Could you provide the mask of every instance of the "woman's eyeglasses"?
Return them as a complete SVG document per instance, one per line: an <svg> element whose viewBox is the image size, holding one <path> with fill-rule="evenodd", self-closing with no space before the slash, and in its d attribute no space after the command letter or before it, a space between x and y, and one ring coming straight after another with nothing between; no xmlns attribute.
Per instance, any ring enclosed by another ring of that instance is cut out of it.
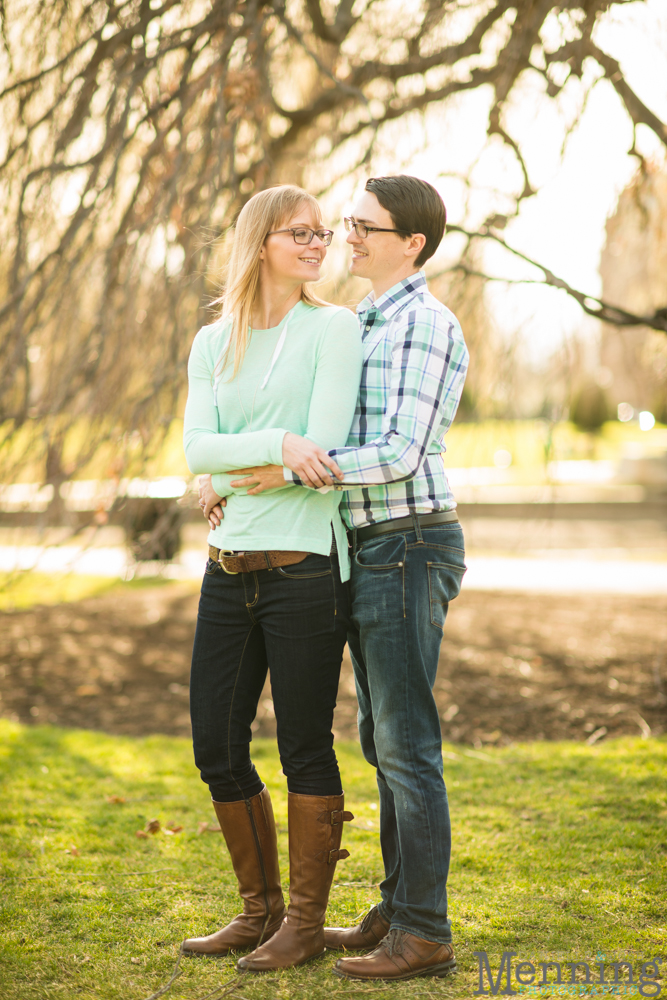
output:
<svg viewBox="0 0 667 1000"><path fill-rule="evenodd" d="M326 229L314 230L308 227L300 227L298 228L291 228L275 231L271 231L266 235L271 235L281 233L292 233L295 243L302 245L307 245L311 243L314 236L316 235L326 247L330 245L334 234L333 231Z"/></svg>
<svg viewBox="0 0 667 1000"><path fill-rule="evenodd" d="M392 232L399 233L403 235L412 235L409 232L397 229L387 229L376 227L370 227L362 223L356 222L351 218L345 217L344 222L346 231L350 232L354 229L357 236L361 239L365 239L371 232Z"/></svg>

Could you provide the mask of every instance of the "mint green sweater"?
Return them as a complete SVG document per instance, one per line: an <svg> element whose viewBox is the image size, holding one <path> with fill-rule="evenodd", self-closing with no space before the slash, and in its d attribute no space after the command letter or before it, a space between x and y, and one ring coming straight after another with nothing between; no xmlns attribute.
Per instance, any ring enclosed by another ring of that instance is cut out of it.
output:
<svg viewBox="0 0 667 1000"><path fill-rule="evenodd" d="M278 327L253 331L238 377L230 382L228 371L215 378L229 334L229 322L218 322L202 328L195 337L188 364L189 390L184 423L184 446L188 466L193 474L212 473L215 492L228 498L222 524L209 534L209 542L216 547L239 551L275 549L330 553L332 523L338 547L342 579L349 579L349 563L344 526L338 512L341 495L337 490L322 494L291 484L250 497L245 489L231 489L229 471L262 464L282 464L282 441L288 431L310 438L326 450L346 444L354 413L362 367L361 335L355 315L342 307L313 307L300 300ZM286 323L286 334L276 355Z"/></svg>

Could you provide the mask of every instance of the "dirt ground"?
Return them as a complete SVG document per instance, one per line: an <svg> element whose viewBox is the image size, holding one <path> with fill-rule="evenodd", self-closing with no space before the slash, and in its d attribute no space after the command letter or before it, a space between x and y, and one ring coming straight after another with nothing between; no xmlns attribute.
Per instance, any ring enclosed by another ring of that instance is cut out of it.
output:
<svg viewBox="0 0 667 1000"><path fill-rule="evenodd" d="M597 739L625 734L656 734L667 732L667 598L630 597L613 595L563 596L468 591L451 605L435 690L445 739L478 747L536 739ZM0 715L24 722L91 728L118 734L189 734L188 685L189 662L198 597L190 584L172 584L55 606L3 613L0 617ZM356 738L356 702L350 660L345 658L334 730L339 738ZM276 732L269 686L266 687L254 726L257 735L270 736Z"/></svg>

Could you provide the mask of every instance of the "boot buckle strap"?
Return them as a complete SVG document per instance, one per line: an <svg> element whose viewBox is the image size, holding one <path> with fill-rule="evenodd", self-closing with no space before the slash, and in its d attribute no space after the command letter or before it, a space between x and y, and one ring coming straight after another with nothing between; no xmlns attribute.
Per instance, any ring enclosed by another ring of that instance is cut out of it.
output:
<svg viewBox="0 0 667 1000"><path fill-rule="evenodd" d="M325 862L330 864L338 860L344 860L350 856L350 852L345 849L338 849L336 850L323 851L316 855L316 860Z"/></svg>
<svg viewBox="0 0 667 1000"><path fill-rule="evenodd" d="M318 818L319 822L330 824L332 826L336 826L343 822L353 820L354 816L351 812L342 810L331 810L333 811L323 813Z"/></svg>

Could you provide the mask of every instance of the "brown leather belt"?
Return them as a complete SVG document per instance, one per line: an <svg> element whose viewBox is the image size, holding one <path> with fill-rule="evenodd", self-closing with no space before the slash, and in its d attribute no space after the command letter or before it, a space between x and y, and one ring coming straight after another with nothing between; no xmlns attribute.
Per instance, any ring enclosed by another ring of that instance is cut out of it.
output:
<svg viewBox="0 0 667 1000"><path fill-rule="evenodd" d="M221 550L209 544L209 558L218 563L225 572L231 575L254 572L260 570L270 570L274 568L293 565L301 562L311 553L292 551L265 551L235 552L228 550Z"/></svg>

